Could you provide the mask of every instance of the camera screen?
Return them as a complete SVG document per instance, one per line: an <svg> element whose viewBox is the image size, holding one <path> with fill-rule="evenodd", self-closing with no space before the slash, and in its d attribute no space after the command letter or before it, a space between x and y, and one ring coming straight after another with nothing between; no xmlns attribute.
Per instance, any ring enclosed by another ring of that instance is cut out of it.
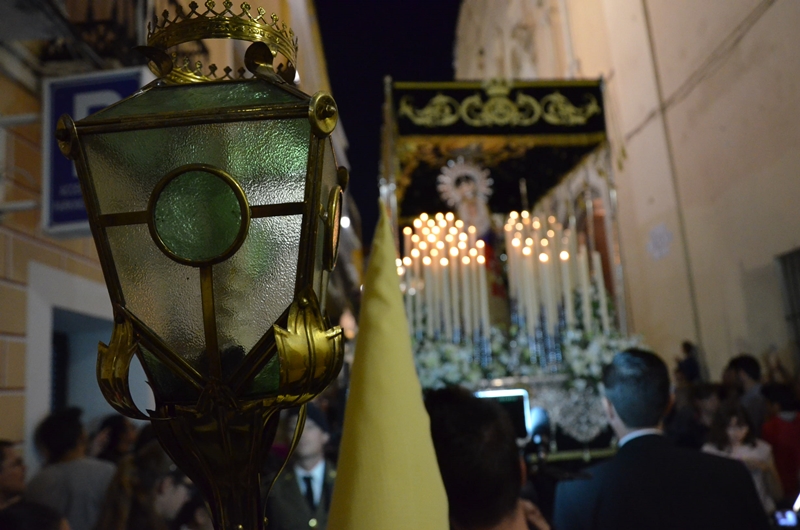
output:
<svg viewBox="0 0 800 530"><path fill-rule="evenodd" d="M508 413L511 419L518 439L527 439L530 435L528 426L530 417L528 396L526 390L513 390L509 391L486 391L476 392L476 397L487 399L491 399L499 403Z"/></svg>

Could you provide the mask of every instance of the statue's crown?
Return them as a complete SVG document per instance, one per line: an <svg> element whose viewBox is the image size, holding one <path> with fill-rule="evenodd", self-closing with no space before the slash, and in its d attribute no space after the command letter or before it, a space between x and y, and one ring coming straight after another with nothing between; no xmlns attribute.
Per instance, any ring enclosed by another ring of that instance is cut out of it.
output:
<svg viewBox="0 0 800 530"><path fill-rule="evenodd" d="M205 11L194 1L188 4L189 12L185 14L182 8L178 8L173 17L168 10L148 23L148 33L147 46L141 49L152 62L151 69L160 77L179 83L225 79L233 79L230 66L224 67L224 76L217 76L217 66L212 64L205 73L200 62L190 64L188 57L180 59L177 53L167 54L168 49L187 42L223 38L266 43L273 59L279 54L284 58L275 68L275 72L288 82L293 82L296 67L297 49L297 40L292 30L279 21L275 13L267 18L264 8L258 8L255 14L251 13L251 5L245 2L240 5L241 13L232 12L233 2L226 0L222 3L222 9L216 10L217 3L213 0L205 0ZM243 76L245 70L240 68L239 77Z"/></svg>

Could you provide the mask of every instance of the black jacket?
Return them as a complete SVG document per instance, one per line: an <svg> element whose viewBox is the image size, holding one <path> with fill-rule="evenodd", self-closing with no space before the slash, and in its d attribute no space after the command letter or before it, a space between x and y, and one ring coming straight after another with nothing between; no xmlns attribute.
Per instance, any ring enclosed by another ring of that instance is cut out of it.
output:
<svg viewBox="0 0 800 530"><path fill-rule="evenodd" d="M736 529L759 530L769 528L769 522L759 500L750 474L742 463L727 459L673 446L669 440L660 435L646 435L631 440L618 450L616 457L587 469L592 479L576 480L559 483L556 492L554 520L555 530L574 530L581 529L614 530L637 529L649 530Z"/></svg>

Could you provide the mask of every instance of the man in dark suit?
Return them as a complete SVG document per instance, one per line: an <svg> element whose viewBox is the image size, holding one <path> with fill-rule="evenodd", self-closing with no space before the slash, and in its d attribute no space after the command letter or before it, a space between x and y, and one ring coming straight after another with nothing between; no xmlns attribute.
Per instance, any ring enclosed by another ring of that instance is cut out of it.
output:
<svg viewBox="0 0 800 530"><path fill-rule="evenodd" d="M670 403L670 382L666 365L654 353L634 349L619 353L604 371L603 380L605 391L603 402L609 421L619 440L619 450L614 458L587 469L591 478L563 482L557 485L554 524L556 530L591 529L639 529L656 530L730 528L756 530L769 528L769 522L761 506L752 478L742 463L673 446L661 433L661 423Z"/></svg>
<svg viewBox="0 0 800 530"><path fill-rule="evenodd" d="M322 411L311 402L307 407L307 419L300 439L287 469L278 477L267 500L267 514L269 530L305 530L309 529L322 530L326 528L334 481L336 474L333 465L324 459L324 448L329 439L328 423ZM293 432L297 421L297 410L288 420L289 432Z"/></svg>

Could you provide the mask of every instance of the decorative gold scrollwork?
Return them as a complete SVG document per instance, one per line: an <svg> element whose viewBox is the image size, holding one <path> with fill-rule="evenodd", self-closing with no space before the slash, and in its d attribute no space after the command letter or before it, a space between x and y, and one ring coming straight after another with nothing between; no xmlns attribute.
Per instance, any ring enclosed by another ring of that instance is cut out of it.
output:
<svg viewBox="0 0 800 530"><path fill-rule="evenodd" d="M337 374L341 368L343 360L342 329L337 326L328 329L320 310L318 301L312 289L308 288L296 297L289 311L286 330L275 324L274 328L280 367L280 391L283 405L299 404L307 402L324 389Z"/></svg>
<svg viewBox="0 0 800 530"><path fill-rule="evenodd" d="M411 96L405 96L399 101L398 115L407 117L416 125L427 127L440 127L447 126L457 123L460 117L460 107L458 101L451 97L441 94L436 94L423 109L414 109Z"/></svg>
<svg viewBox="0 0 800 530"><path fill-rule="evenodd" d="M571 126L584 125L590 117L601 112L600 107L595 97L590 94L586 95L587 104L582 107L577 107L572 104L566 96L557 91L542 98L541 103L543 110L542 116L545 121L554 125L562 125Z"/></svg>
<svg viewBox="0 0 800 530"><path fill-rule="evenodd" d="M552 125L567 126L585 125L590 117L601 112L601 108L596 98L589 93L585 97L587 103L582 107L577 107L565 96L557 91L547 95L539 100L518 90L513 101L509 96L512 86L508 81L494 80L483 86L488 98L485 102L480 94L476 93L467 97L460 103L452 97L439 93L430 100L425 107L416 110L412 104L412 97L407 95L401 98L398 109L398 115L409 119L416 125L426 127L444 127L452 125L461 119L465 124L475 127L505 126L522 127L533 125L541 119Z"/></svg>
<svg viewBox="0 0 800 530"><path fill-rule="evenodd" d="M116 311L115 321L109 346L99 342L98 348L97 377L100 389L107 401L118 411L122 414L132 418L147 420L151 418L140 410L135 404L131 395L128 376L131 361L139 348L139 343L135 336L132 323L122 311Z"/></svg>

